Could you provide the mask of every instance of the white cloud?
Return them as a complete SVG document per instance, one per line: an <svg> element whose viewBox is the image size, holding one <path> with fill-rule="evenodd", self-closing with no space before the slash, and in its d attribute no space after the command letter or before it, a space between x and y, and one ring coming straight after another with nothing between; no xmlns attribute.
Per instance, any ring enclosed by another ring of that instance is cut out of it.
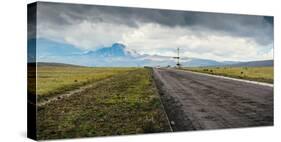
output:
<svg viewBox="0 0 281 142"><path fill-rule="evenodd" d="M174 27L174 28L159 25L155 24L145 24L139 28L132 31L126 34L124 34L122 42L137 51L144 54L155 54L167 56L175 56L176 52L176 48L180 47L182 56L189 57L194 57L201 58L218 60L222 61L227 60L245 61L252 60L273 59L273 55L266 52L261 52L264 48L269 49L273 48L272 44L267 47L262 46L256 43L254 39L248 38L236 37L228 36L213 32L213 33L201 31L199 34L198 31L193 32L191 28Z"/></svg>
<svg viewBox="0 0 281 142"><path fill-rule="evenodd" d="M244 61L252 60L273 59L273 46L272 44L265 46L260 45L253 39L227 35L213 31L200 31L187 27L181 27L177 26L173 27L165 26L155 23L143 24L145 23L139 23L138 27L131 27L124 25L108 23L93 23L86 21L73 25L64 26L56 25L50 25L43 23L42 24L39 19L38 28L38 37L46 38L74 45L79 48L87 50L92 50L104 46L109 46L116 42L120 42L126 45L128 49L132 49L141 54L148 54L153 55L155 54L165 56L176 56L176 48L180 47L182 56L219 60L223 61L227 60Z"/></svg>
<svg viewBox="0 0 281 142"><path fill-rule="evenodd" d="M105 46L110 46L114 43L121 40L124 33L131 30L131 28L127 26L118 25L118 26L113 24L107 23L91 23L87 21L84 21L80 23L79 24L66 26L64 24L63 26L57 25L56 27L52 27L43 23L39 23L38 32L38 37L41 38L48 38L56 41L65 42L74 45L79 48L81 48L87 50L91 49L92 50Z"/></svg>

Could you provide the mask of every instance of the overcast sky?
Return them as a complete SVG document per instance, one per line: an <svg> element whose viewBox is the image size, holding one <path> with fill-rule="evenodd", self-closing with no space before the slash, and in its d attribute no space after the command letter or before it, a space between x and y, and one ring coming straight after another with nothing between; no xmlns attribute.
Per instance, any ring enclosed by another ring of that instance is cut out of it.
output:
<svg viewBox="0 0 281 142"><path fill-rule="evenodd" d="M60 4L54 3L39 3L37 11L37 38L44 38L72 45L85 50L94 50L105 46L109 46L116 42L121 43L127 46L128 50L134 50L141 54L172 56L176 55L176 48L180 48L182 57L193 57L226 61L230 60L237 61L245 61L254 60L273 59L273 17L259 16L239 15L193 12L133 8L107 7L103 6L85 5Z"/></svg>

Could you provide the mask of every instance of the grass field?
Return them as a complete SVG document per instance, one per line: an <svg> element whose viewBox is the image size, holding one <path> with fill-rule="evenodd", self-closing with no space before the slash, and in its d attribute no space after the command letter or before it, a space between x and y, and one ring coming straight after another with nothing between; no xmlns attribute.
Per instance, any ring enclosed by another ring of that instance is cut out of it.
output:
<svg viewBox="0 0 281 142"><path fill-rule="evenodd" d="M236 78L249 80L263 82L269 83L273 83L273 67L194 67L190 68L183 68L181 69L186 70L204 73L219 75Z"/></svg>
<svg viewBox="0 0 281 142"><path fill-rule="evenodd" d="M161 132L169 132L170 130L169 121L168 121L152 78L150 69L139 68L123 70L125 69L110 70L116 74L114 75L107 69L101 69L97 71L96 69L81 69L88 75L83 76L82 73L78 73L74 70L74 75L85 79L90 74L92 78L98 78L89 72L93 71L97 75L107 79L103 81L93 82L94 86L85 90L79 94L70 96L57 101L52 102L43 106L38 107L37 120L37 133L38 139L56 139L65 138L84 137L118 135ZM48 72L50 76L55 76L59 74L70 74L68 73L63 73L62 69L52 69L59 71L55 72ZM67 82L72 82L77 78L72 78ZM45 76L46 75L47 67L43 70Z"/></svg>
<svg viewBox="0 0 281 142"><path fill-rule="evenodd" d="M39 65L37 71L37 89L36 94L38 97L38 101L44 100L55 95L62 93L66 91L72 90L84 85L98 81L107 78L111 77L117 74L123 73L137 69L135 68L102 68L71 66L63 66L43 65Z"/></svg>

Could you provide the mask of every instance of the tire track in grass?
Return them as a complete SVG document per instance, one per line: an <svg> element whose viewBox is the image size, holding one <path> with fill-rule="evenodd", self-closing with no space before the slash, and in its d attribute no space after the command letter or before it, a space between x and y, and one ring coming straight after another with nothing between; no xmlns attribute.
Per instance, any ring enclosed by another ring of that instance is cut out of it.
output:
<svg viewBox="0 0 281 142"><path fill-rule="evenodd" d="M81 95L83 91L89 88L95 87L98 84L109 80L113 77L115 76L112 76L112 77L98 81L84 86L82 86L77 89L71 90L72 91L67 91L63 93L50 98L46 99L43 101L38 102L37 100L37 106L43 106L50 103L54 101L57 101L62 99L66 97L69 97L73 95L79 95L79 94Z"/></svg>

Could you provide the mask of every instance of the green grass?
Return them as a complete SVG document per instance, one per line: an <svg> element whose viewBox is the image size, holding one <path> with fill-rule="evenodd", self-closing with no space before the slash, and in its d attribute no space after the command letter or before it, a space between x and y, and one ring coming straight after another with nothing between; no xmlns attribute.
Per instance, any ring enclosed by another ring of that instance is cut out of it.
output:
<svg viewBox="0 0 281 142"><path fill-rule="evenodd" d="M53 66L45 65L43 66L38 66L37 71L37 85L36 94L38 97L38 101L40 101L67 91L75 89L81 86L111 77L117 74L123 73L137 69L135 68L100 68L90 67L68 66Z"/></svg>
<svg viewBox="0 0 281 142"><path fill-rule="evenodd" d="M79 95L75 95L56 101L50 103L44 106L38 107L37 120L37 133L38 139L56 139L65 138L84 137L118 135L161 132L166 132L170 131L169 123L166 117L158 94L151 75L151 70L140 68L132 71L119 73L119 74L107 78L107 80L94 83L95 85L91 88L87 89Z"/></svg>
<svg viewBox="0 0 281 142"><path fill-rule="evenodd" d="M190 68L183 68L181 69L186 70L204 73L219 75L236 78L249 80L263 82L269 83L273 83L273 67L194 67Z"/></svg>

